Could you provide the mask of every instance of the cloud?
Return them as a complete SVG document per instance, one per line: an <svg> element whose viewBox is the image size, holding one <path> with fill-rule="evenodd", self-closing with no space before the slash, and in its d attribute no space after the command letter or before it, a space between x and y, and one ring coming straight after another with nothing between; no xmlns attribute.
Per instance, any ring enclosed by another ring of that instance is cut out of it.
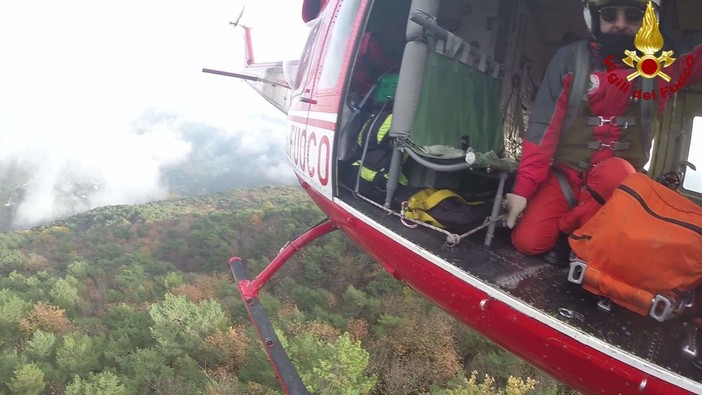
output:
<svg viewBox="0 0 702 395"><path fill-rule="evenodd" d="M292 184L296 180L284 157L285 117L270 107L252 91L246 90L238 93L239 98L248 96L242 103L246 110L243 114L224 110L233 103L226 99L204 106L197 104L173 108L151 107L131 119L121 113L63 114L54 113L45 117L18 117L15 112L16 127L9 123L0 123L0 178L13 192L6 190L7 196L0 195L1 203L12 204L13 218L12 224L0 224L0 229L28 227L104 205L141 203L175 196L226 191L233 188L269 184ZM237 83L220 76L221 85ZM16 186L21 186L21 197L16 194Z"/></svg>
<svg viewBox="0 0 702 395"><path fill-rule="evenodd" d="M13 227L27 227L38 223L102 205L138 203L165 198L168 194L161 180L161 172L164 167L176 165L187 159L192 145L181 137L176 125L157 123L138 133L127 124L114 122L104 124L53 125L56 129L65 131L59 134L44 133L46 125L38 125L29 130L25 124L22 139L16 139L17 133L0 133L0 144L3 148L0 163L3 168L16 167L29 176L27 180L18 180L24 184L22 202L16 202L16 216Z"/></svg>
<svg viewBox="0 0 702 395"><path fill-rule="evenodd" d="M128 0L110 5L85 0L6 3L0 6L0 36L10 39L0 41L3 60L0 64L0 213L0 230L10 227L4 209L12 211L13 227L26 227L103 205L138 203L180 195L186 192L205 193L215 186L234 187L293 181L291 170L285 168L283 149L285 117L236 79L202 73L202 68L236 71L244 66L242 31L227 24L236 14L239 5L228 0L204 0L200 2L139 1ZM302 42L301 31L286 27L302 22L288 15L299 15L301 1L282 1L273 16L267 8L247 11L244 21L255 26L255 38L266 46L258 61L276 53L288 59L298 53L286 38ZM295 11L282 12L292 6Z"/></svg>
<svg viewBox="0 0 702 395"><path fill-rule="evenodd" d="M108 121L104 124L55 125L58 129L71 131L58 134L43 133L43 125L39 123L27 133L20 139L15 139L15 133L0 133L0 175L7 185L21 186L21 197L11 193L9 200L14 204L14 218L11 228L25 228L104 205L134 204L173 197L226 191L234 188L273 184L294 184L296 179L285 158L284 149L285 118L281 115L254 112L235 125L224 126L206 122L196 116L152 108L129 122ZM12 180L8 178L10 173L27 175Z"/></svg>

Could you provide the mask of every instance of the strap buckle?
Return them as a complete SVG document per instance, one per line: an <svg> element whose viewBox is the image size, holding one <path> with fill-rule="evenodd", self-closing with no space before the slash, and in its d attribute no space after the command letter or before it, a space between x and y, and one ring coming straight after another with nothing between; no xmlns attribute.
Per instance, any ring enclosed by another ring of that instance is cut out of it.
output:
<svg viewBox="0 0 702 395"><path fill-rule="evenodd" d="M597 116L598 119L599 117L599 125L597 126L602 126L605 124L616 125L616 118L617 117L613 116L608 119L604 117L600 116Z"/></svg>
<svg viewBox="0 0 702 395"><path fill-rule="evenodd" d="M606 124L619 126L625 129L636 124L635 118L631 117L621 117L613 116L609 117L597 116L592 117L588 118L588 125L595 126L603 126Z"/></svg>
<svg viewBox="0 0 702 395"><path fill-rule="evenodd" d="M609 149L613 151L616 151L628 149L630 145L630 142L623 142L614 140L608 143L604 141L592 141L588 142L587 147L594 150Z"/></svg>

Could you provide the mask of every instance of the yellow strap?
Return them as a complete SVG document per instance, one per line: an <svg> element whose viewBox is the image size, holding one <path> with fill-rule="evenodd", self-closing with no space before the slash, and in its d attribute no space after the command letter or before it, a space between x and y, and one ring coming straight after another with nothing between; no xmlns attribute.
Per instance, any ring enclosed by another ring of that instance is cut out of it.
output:
<svg viewBox="0 0 702 395"><path fill-rule="evenodd" d="M440 223L430 215L424 211L420 210L416 210L414 211L405 211L404 214L405 218L412 219L427 223L442 229L445 229L445 226Z"/></svg>
<svg viewBox="0 0 702 395"><path fill-rule="evenodd" d="M412 219L427 223L442 229L446 227L430 215L426 211L431 209L447 198L452 197L458 198L462 202L467 205L478 205L484 203L481 201L467 202L459 195L453 191L448 189L437 190L429 188L426 188L412 195L408 201L407 210L404 211L405 218Z"/></svg>
<svg viewBox="0 0 702 395"><path fill-rule="evenodd" d="M455 197L465 204L468 204L462 197L451 190L447 189L437 190L429 188L420 191L411 196L408 202L408 208L415 210L430 210L446 198Z"/></svg>

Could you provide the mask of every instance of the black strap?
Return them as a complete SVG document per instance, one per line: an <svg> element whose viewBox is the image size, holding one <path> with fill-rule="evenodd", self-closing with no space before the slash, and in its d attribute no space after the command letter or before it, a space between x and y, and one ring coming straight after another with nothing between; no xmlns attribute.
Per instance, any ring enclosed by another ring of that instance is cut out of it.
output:
<svg viewBox="0 0 702 395"><path fill-rule="evenodd" d="M641 100L641 131L642 135L644 156L648 160L650 156L653 138L651 129L652 115L652 100ZM649 78L639 78L642 79L642 92L650 92L653 88L653 79Z"/></svg>
<svg viewBox="0 0 702 395"><path fill-rule="evenodd" d="M614 124L625 128L636 125L636 121L635 117L618 117L614 116L609 118L600 116L587 117L587 124L591 126L602 126L606 124Z"/></svg>
<svg viewBox="0 0 702 395"><path fill-rule="evenodd" d="M605 149L609 149L613 151L625 150L629 148L631 144L630 142L615 141L608 143L601 141L589 141L587 144L587 148L596 150Z"/></svg>
<svg viewBox="0 0 702 395"><path fill-rule="evenodd" d="M561 130L564 131L570 129L579 113L585 91L587 81L589 80L590 68L589 50L588 46L589 40L581 40L570 45L574 53L574 69L565 121Z"/></svg>
<svg viewBox="0 0 702 395"><path fill-rule="evenodd" d="M577 201L575 195L562 170L556 166L551 166L554 172L570 209L572 209L577 205Z"/></svg>
<svg viewBox="0 0 702 395"><path fill-rule="evenodd" d="M600 205L604 205L606 202L604 198L596 191L589 186L590 185L585 185L586 190L590 193L590 194Z"/></svg>

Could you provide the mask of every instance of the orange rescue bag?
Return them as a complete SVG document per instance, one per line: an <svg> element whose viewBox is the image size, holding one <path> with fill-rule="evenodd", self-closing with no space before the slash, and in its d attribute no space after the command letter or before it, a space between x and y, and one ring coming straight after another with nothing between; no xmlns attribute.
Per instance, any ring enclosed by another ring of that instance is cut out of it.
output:
<svg viewBox="0 0 702 395"><path fill-rule="evenodd" d="M587 291L610 298L615 303L643 315L650 315L660 321L670 318L674 310L680 307L682 294L695 288L702 282L702 208L677 192L667 188L641 173L636 173L627 177L600 210L583 226L572 233L568 241L577 259L571 263L569 280L581 284Z"/></svg>

